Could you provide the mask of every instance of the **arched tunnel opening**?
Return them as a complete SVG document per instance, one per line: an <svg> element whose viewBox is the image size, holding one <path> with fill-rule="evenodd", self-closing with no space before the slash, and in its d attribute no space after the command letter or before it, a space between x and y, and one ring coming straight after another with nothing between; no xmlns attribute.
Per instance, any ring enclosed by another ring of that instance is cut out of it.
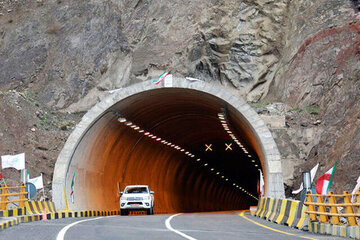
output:
<svg viewBox="0 0 360 240"><path fill-rule="evenodd" d="M67 190L75 173L76 183L73 197L69 204L71 209L119 209L119 193L128 185L147 184L155 194L155 213L197 212L247 209L251 205L257 205L259 177L259 170L264 167L264 159L263 149L251 125L239 111L226 101L216 96L199 90L180 88L157 88L133 94L116 102L102 112L86 129L77 140L76 145L70 155L70 162L65 168Z"/></svg>

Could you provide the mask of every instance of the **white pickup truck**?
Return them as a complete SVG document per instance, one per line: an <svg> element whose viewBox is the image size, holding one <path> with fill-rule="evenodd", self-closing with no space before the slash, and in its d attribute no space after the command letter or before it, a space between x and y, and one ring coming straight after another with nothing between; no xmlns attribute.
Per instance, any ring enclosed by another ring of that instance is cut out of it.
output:
<svg viewBox="0 0 360 240"><path fill-rule="evenodd" d="M125 188L124 192L120 192L121 196L120 201L120 214L123 215L128 215L130 210L131 211L142 210L146 210L148 216L149 215L153 215L154 213L154 192L150 190L150 188L146 185L130 185Z"/></svg>

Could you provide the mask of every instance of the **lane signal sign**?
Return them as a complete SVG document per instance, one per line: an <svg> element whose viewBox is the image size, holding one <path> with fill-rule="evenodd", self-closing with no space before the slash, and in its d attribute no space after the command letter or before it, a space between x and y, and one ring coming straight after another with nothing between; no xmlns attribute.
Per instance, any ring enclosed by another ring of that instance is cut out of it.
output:
<svg viewBox="0 0 360 240"><path fill-rule="evenodd" d="M209 144L205 144L206 150L205 148L205 152L209 150L210 151L212 151L212 147L211 149L212 145L212 144L207 145Z"/></svg>
<svg viewBox="0 0 360 240"><path fill-rule="evenodd" d="M231 145L232 147L232 143L229 144L225 143L226 148L225 149L226 151L229 150L231 151L232 150Z"/></svg>

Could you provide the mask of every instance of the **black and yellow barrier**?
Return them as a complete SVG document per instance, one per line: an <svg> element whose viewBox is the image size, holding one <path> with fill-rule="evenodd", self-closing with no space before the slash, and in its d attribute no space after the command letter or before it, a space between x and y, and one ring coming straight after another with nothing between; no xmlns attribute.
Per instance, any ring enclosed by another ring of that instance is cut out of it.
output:
<svg viewBox="0 0 360 240"><path fill-rule="evenodd" d="M306 207L298 201L294 200L283 199L265 198L260 198L257 211L255 212L255 216L280 224L287 225L291 227L295 227L299 229L304 229L308 224L307 216L305 212L306 211Z"/></svg>
<svg viewBox="0 0 360 240"><path fill-rule="evenodd" d="M51 220L65 218L89 217L103 216L120 215L120 210L114 210L112 211L55 211L46 213L46 219ZM0 223L0 230L3 230L9 227L22 223L26 223L36 221L43 220L44 214L37 214L40 209L40 203L43 208L45 207L44 202L38 202L34 205L30 202L28 207L34 215L19 216L15 217L7 218ZM55 210L54 207L53 205L53 210ZM51 211L51 207L49 205L50 209Z"/></svg>
<svg viewBox="0 0 360 240"><path fill-rule="evenodd" d="M14 208L16 209L6 210L1 210L0 213L0 217L14 217L24 215L26 214L25 209L26 208Z"/></svg>
<svg viewBox="0 0 360 240"><path fill-rule="evenodd" d="M25 206L27 215L43 214L44 210L46 210L46 213L55 213L56 211L54 204L50 201L27 201L29 202L25 202Z"/></svg>

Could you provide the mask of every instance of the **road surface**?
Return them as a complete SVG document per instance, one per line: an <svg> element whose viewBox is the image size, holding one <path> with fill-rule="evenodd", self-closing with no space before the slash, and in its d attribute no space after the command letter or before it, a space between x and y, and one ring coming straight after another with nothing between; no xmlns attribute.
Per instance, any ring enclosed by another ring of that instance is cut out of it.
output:
<svg viewBox="0 0 360 240"><path fill-rule="evenodd" d="M57 240L66 240L75 239L79 240L106 239L116 239L147 240L151 239L182 240L214 240L222 239L226 240L257 239L271 239L275 240L290 239L343 239L330 236L318 235L312 234L285 226L279 225L251 216L247 213L233 212L216 212L212 213L205 213L143 216L119 216L84 218L72 218L26 223L12 227L0 232L0 240L7 240L11 239L22 240L48 240L52 239Z"/></svg>

